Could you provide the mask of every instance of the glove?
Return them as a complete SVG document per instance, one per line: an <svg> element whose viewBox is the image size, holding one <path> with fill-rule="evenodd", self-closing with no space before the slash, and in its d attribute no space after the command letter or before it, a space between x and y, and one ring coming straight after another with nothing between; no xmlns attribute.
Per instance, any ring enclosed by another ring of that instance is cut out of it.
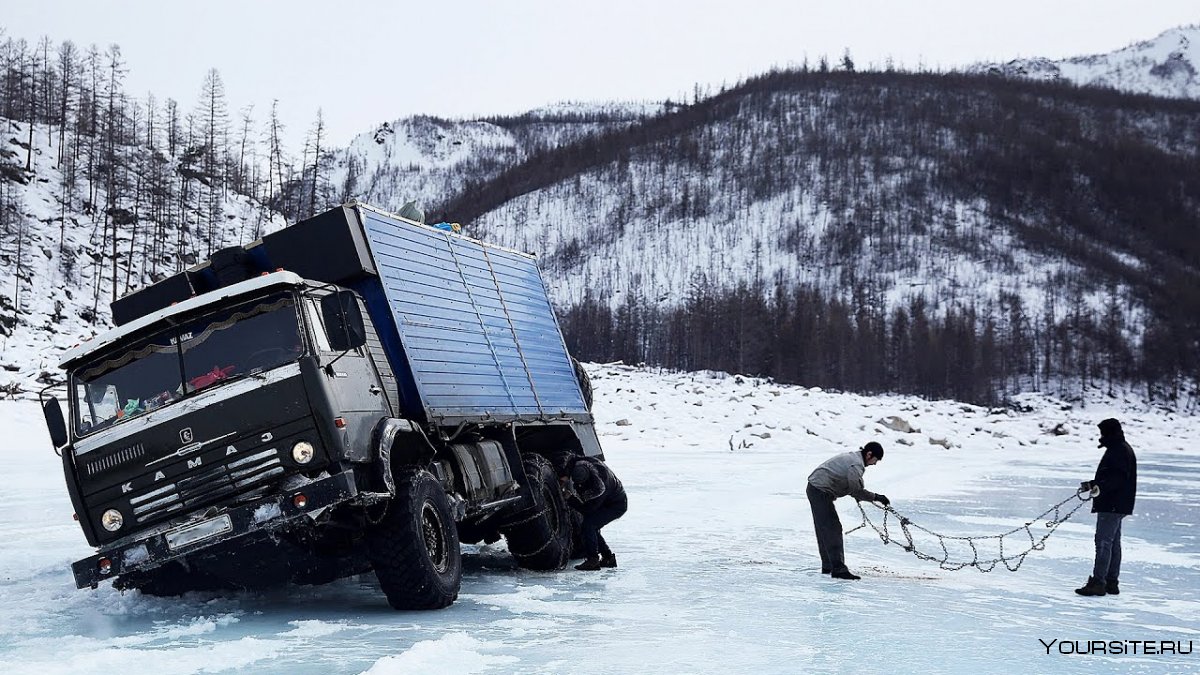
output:
<svg viewBox="0 0 1200 675"><path fill-rule="evenodd" d="M874 502L876 501L886 506L890 506L890 501L886 495L880 493L876 493Z"/></svg>

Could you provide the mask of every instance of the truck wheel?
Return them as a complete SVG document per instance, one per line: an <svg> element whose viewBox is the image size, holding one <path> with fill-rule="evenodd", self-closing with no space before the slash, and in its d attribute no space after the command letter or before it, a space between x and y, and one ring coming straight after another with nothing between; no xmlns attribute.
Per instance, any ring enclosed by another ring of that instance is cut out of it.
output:
<svg viewBox="0 0 1200 675"><path fill-rule="evenodd" d="M523 457L524 470L531 483L535 505L532 513L502 528L510 550L520 567L536 570L551 570L560 569L566 565L571 556L573 526L572 511L565 502L554 467L544 457L528 454Z"/></svg>
<svg viewBox="0 0 1200 675"><path fill-rule="evenodd" d="M461 585L462 565L460 545L448 498L438 481L428 472L420 471L397 480L396 493L380 521L369 528L367 535L368 556L390 605L396 609L438 609L452 604L457 597Z"/></svg>
<svg viewBox="0 0 1200 675"><path fill-rule="evenodd" d="M579 384L583 399L587 410L591 412L593 405L593 391L590 377L579 361L573 357L571 357L572 364L575 376Z"/></svg>

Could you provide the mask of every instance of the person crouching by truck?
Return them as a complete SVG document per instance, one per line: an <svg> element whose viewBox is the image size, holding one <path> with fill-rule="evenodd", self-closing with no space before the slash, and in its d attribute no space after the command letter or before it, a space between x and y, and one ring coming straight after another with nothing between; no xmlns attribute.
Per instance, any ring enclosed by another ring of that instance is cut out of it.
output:
<svg viewBox="0 0 1200 675"><path fill-rule="evenodd" d="M626 513L628 505L627 497L621 482L604 462L592 457L576 457L568 463L560 474L560 481L569 505L582 515L581 538L585 560L576 566L576 570L589 571L617 567L616 557L601 534L601 529Z"/></svg>

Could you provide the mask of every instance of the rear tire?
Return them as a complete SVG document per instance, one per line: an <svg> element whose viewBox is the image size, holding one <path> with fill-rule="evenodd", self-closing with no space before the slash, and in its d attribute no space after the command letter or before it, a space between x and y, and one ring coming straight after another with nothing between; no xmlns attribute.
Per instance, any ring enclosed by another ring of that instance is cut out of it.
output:
<svg viewBox="0 0 1200 675"><path fill-rule="evenodd" d="M397 481L396 493L379 523L370 527L367 534L368 556L390 605L396 609L409 610L445 608L456 600L461 585L462 563L460 543L447 496L438 481L427 471L419 471Z"/></svg>
<svg viewBox="0 0 1200 675"><path fill-rule="evenodd" d="M571 360L575 376L578 382L586 409L590 412L593 406L593 390L589 375L578 360L571 356Z"/></svg>
<svg viewBox="0 0 1200 675"><path fill-rule="evenodd" d="M535 570L556 570L565 567L571 556L574 525L572 513L563 496L555 470L549 461L538 455L528 454L523 456L523 465L533 493L535 506L532 512L501 529L507 541L509 549L520 567Z"/></svg>

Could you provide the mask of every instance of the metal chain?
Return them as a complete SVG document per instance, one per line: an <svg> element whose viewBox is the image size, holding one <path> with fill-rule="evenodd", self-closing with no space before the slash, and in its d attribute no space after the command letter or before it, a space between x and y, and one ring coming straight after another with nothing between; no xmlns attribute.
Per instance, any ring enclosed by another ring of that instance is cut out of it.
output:
<svg viewBox="0 0 1200 675"><path fill-rule="evenodd" d="M878 526L869 518L862 502L857 503L863 518L862 523L846 532L846 535L868 526L879 535L884 544L895 544L914 554L920 559L939 563L940 568L949 571L956 571L968 567L974 567L983 572L990 572L1001 562L1010 571L1017 571L1029 553L1043 550L1047 539L1060 525L1068 520L1086 503L1094 497L1089 491L1079 490L1073 495L1056 504L1023 525L998 535L965 537L942 535L915 524L890 506L875 506L884 512L882 523ZM914 531L936 537L941 555L927 553L917 549L913 535ZM1028 537L1029 546L1020 553L1012 555L1005 554L1005 538L1023 532ZM967 542L972 554L972 560L951 561L947 540ZM999 557L981 561L977 542L983 542L998 539ZM1047 530L1040 538L1035 536L1032 526L1044 519ZM903 538L894 536L889 529L889 518L900 530ZM1077 502L1070 510L1063 512L1065 505L1073 501Z"/></svg>

